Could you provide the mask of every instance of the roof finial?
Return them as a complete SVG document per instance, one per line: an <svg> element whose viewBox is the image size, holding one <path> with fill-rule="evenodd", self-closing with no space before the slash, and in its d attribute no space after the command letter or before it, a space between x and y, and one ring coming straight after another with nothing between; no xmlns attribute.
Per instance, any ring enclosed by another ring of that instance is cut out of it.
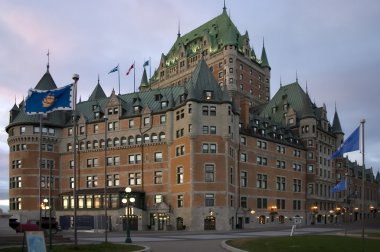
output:
<svg viewBox="0 0 380 252"><path fill-rule="evenodd" d="M226 11L226 5L225 0L224 1L223 11Z"/></svg>
<svg viewBox="0 0 380 252"><path fill-rule="evenodd" d="M100 84L100 80L99 75L98 73L98 84Z"/></svg>
<svg viewBox="0 0 380 252"><path fill-rule="evenodd" d="M306 82L306 94L308 94L308 88L307 79Z"/></svg>
<svg viewBox="0 0 380 252"><path fill-rule="evenodd" d="M50 63L50 52L48 48L47 56L48 60L47 65L47 71L49 71Z"/></svg>
<svg viewBox="0 0 380 252"><path fill-rule="evenodd" d="M336 101L335 102L335 112L337 112L337 108Z"/></svg>
<svg viewBox="0 0 380 252"><path fill-rule="evenodd" d="M280 87L282 87L282 76L280 74Z"/></svg>
<svg viewBox="0 0 380 252"><path fill-rule="evenodd" d="M296 83L298 83L298 73L296 69Z"/></svg>
<svg viewBox="0 0 380 252"><path fill-rule="evenodd" d="M180 20L178 20L178 30L177 37L179 38L181 36L180 31Z"/></svg>

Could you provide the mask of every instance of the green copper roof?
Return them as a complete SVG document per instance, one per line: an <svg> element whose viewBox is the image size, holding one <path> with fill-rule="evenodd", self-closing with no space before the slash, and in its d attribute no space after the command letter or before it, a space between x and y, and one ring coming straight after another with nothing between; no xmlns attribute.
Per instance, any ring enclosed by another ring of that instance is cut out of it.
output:
<svg viewBox="0 0 380 252"><path fill-rule="evenodd" d="M140 90L145 89L143 88L148 88L149 86L147 75L145 67L144 69L140 85Z"/></svg>
<svg viewBox="0 0 380 252"><path fill-rule="evenodd" d="M262 67L266 67L270 69L271 69L271 68L268 61L266 52L265 47L264 45L263 47L261 57L261 65Z"/></svg>
<svg viewBox="0 0 380 252"><path fill-rule="evenodd" d="M298 82L296 82L291 84L280 87L278 91L270 101L261 109L260 116L264 117L268 117L278 123L283 123L284 113L287 113L287 107L293 109L296 113L298 118L310 117L311 116L315 117L316 109L312 103L309 97L300 86Z"/></svg>

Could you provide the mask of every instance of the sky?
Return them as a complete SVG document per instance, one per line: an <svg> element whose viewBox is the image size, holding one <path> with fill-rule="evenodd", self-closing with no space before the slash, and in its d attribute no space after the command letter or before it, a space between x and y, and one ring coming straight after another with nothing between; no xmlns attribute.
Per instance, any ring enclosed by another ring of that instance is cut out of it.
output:
<svg viewBox="0 0 380 252"><path fill-rule="evenodd" d="M73 73L79 74L78 99L87 100L99 79L106 94L110 95L114 88L117 93L119 88L117 73L107 74L114 66L120 65L120 83L121 93L129 93L139 86L145 61L151 59L152 73L157 66L162 53L166 54L176 40L178 30L183 35L222 13L224 0L115 0L111 1L93 0L70 0L62 1L40 0L1 0L0 6L0 207L7 212L9 179L8 174L8 158L9 150L5 128L9 122L9 112L15 103L19 104L26 95L29 88L34 88L45 72L49 54L50 72L58 87L72 83ZM332 123L336 106L346 138L365 118L365 163L368 168L372 167L376 176L380 166L380 134L376 125L380 125L380 95L380 1L376 0L238 0L225 0L227 12L242 35L248 30L251 44L259 57L264 43L271 69L271 97L277 92L281 83L285 85L294 82L297 76L300 84L318 106L326 105L329 119ZM135 61L136 78L125 73ZM361 162L361 153L355 152L349 155L351 160Z"/></svg>

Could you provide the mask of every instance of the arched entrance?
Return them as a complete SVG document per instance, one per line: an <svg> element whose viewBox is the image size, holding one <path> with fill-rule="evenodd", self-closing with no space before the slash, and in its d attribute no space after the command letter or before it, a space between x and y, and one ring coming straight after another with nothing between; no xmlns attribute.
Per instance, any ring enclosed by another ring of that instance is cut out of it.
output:
<svg viewBox="0 0 380 252"><path fill-rule="evenodd" d="M215 226L216 218L213 216L207 216L204 220L204 230L215 230Z"/></svg>

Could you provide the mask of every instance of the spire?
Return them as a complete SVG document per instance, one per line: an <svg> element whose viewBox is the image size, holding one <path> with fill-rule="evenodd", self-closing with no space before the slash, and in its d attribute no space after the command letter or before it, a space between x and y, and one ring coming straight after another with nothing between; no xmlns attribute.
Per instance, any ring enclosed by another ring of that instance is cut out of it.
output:
<svg viewBox="0 0 380 252"><path fill-rule="evenodd" d="M141 90L149 87L149 85L147 77L146 69L144 68L143 74L140 85L139 89Z"/></svg>
<svg viewBox="0 0 380 252"><path fill-rule="evenodd" d="M306 94L308 94L308 88L307 79L306 82ZM297 80L297 82L298 82L298 81Z"/></svg>
<svg viewBox="0 0 380 252"><path fill-rule="evenodd" d="M280 74L280 87L282 87L282 78Z"/></svg>
<svg viewBox="0 0 380 252"><path fill-rule="evenodd" d="M336 103L335 105L335 111L333 121L332 129L333 133L339 134L343 134L343 133L340 122L339 117L337 112Z"/></svg>
<svg viewBox="0 0 380 252"><path fill-rule="evenodd" d="M271 69L271 67L269 65L266 53L264 42L264 37L263 40L263 45L261 57L261 65L262 67Z"/></svg>
<svg viewBox="0 0 380 252"><path fill-rule="evenodd" d="M178 22L178 29L177 38L180 38L181 35L180 30L180 19Z"/></svg>
<svg viewBox="0 0 380 252"><path fill-rule="evenodd" d="M99 82L99 75L98 78L98 82L95 88L89 98L88 101L95 101L99 99L105 98L107 97Z"/></svg>
<svg viewBox="0 0 380 252"><path fill-rule="evenodd" d="M50 52L48 48L47 57L48 61L47 62L47 73L49 71L50 63Z"/></svg>
<svg viewBox="0 0 380 252"><path fill-rule="evenodd" d="M223 11L224 13L226 10L226 5L225 0L224 0Z"/></svg>
<svg viewBox="0 0 380 252"><path fill-rule="evenodd" d="M296 69L296 83L298 83L298 73Z"/></svg>

